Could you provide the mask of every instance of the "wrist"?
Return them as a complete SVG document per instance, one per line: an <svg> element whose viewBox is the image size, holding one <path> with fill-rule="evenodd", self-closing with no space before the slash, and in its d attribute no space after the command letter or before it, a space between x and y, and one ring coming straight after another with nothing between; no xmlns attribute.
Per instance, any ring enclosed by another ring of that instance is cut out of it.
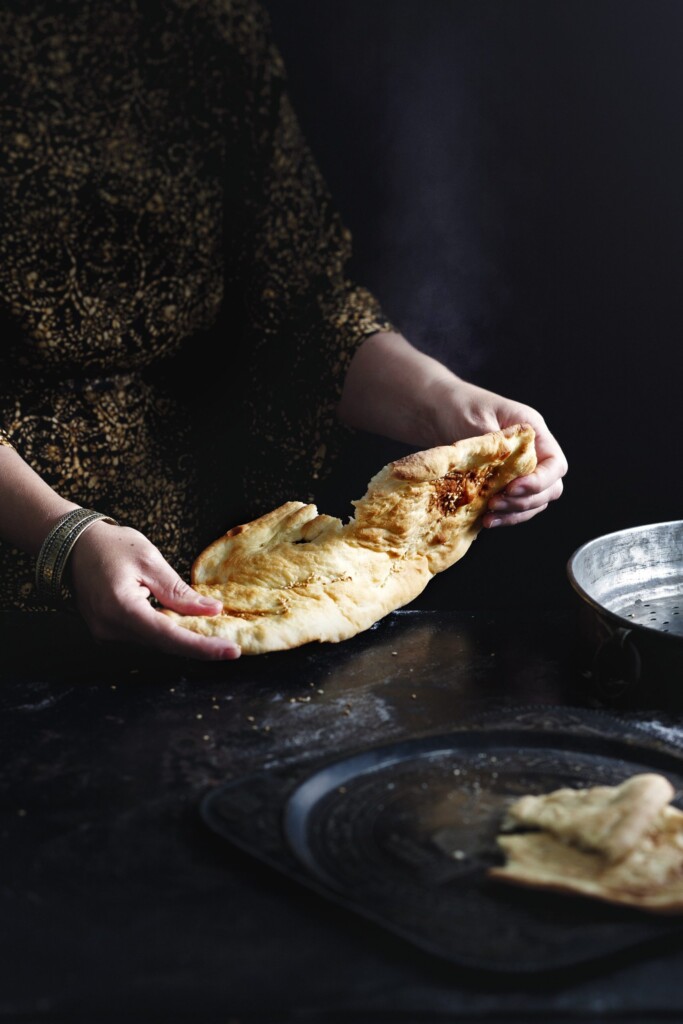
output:
<svg viewBox="0 0 683 1024"><path fill-rule="evenodd" d="M75 503L61 499L37 511L36 517L31 532L33 539L29 553L37 557L48 536L66 515L77 510L81 507Z"/></svg>
<svg viewBox="0 0 683 1024"><path fill-rule="evenodd" d="M444 379L436 383L433 395L436 444L445 444L500 429L501 425L498 396L453 374L449 380Z"/></svg>
<svg viewBox="0 0 683 1024"><path fill-rule="evenodd" d="M72 551L83 534L95 524L104 521L113 525L118 525L116 521L96 511L77 506L58 518L47 535L41 546L36 562L35 587L37 596L51 606L58 605L64 598L63 583Z"/></svg>
<svg viewBox="0 0 683 1024"><path fill-rule="evenodd" d="M402 335L391 332L377 332L366 340L354 356L348 371L338 411L341 420L349 426L366 430L421 447L447 443L452 439L444 425L444 408L451 401L444 399L460 382L456 375L440 362L411 345Z"/></svg>
<svg viewBox="0 0 683 1024"><path fill-rule="evenodd" d="M423 424L422 431L425 436L425 446L429 447L450 444L463 437L464 416L467 403L467 383L445 368L443 373L435 374L424 389L424 409L422 415Z"/></svg>

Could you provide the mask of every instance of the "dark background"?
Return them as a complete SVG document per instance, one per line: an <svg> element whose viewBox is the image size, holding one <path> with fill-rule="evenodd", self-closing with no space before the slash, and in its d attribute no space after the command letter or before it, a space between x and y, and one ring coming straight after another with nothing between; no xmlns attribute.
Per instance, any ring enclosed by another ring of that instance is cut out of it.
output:
<svg viewBox="0 0 683 1024"><path fill-rule="evenodd" d="M683 210L682 198L683 3L671 0L266 0L300 120L344 220L353 233L355 252L349 274L374 291L395 323L412 342L479 384L538 408L560 441L571 464L564 497L548 511L516 529L486 531L461 563L431 582L415 607L507 607L522 602L564 605L574 600L564 570L574 548L600 533L682 517L680 419ZM344 515L385 460L408 449L365 436L350 444L321 510Z"/></svg>

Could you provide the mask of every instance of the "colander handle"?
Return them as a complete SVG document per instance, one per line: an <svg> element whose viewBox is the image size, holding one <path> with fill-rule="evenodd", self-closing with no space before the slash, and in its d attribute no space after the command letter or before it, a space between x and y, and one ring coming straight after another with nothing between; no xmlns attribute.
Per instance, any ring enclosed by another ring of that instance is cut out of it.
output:
<svg viewBox="0 0 683 1024"><path fill-rule="evenodd" d="M639 682L641 674L641 659L639 651L630 640L632 630L618 626L602 641L596 650L591 668L591 674L598 691L602 696L614 698L619 696Z"/></svg>

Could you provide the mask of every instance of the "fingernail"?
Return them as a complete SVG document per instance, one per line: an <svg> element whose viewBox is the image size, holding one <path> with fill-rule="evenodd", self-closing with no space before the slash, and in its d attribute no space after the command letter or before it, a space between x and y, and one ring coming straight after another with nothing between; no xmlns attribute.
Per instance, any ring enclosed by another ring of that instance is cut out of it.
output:
<svg viewBox="0 0 683 1024"><path fill-rule="evenodd" d="M204 596L198 596L198 603L204 607L210 608L209 607L213 608L219 605L222 607L221 603L216 599L210 597Z"/></svg>
<svg viewBox="0 0 683 1024"><path fill-rule="evenodd" d="M493 528L501 525L503 519L499 518L494 518L490 520L488 524L489 528Z"/></svg>
<svg viewBox="0 0 683 1024"><path fill-rule="evenodd" d="M506 494L512 497L519 497L525 495L527 492L527 488L522 485L512 485L506 489Z"/></svg>
<svg viewBox="0 0 683 1024"><path fill-rule="evenodd" d="M504 498L496 497L489 502L488 507L491 510L504 510L509 507L508 502L506 502Z"/></svg>

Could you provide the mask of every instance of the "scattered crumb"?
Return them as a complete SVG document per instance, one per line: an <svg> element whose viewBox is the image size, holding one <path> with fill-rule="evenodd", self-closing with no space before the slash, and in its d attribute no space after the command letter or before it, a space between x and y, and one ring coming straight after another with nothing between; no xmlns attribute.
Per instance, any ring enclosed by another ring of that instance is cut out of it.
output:
<svg viewBox="0 0 683 1024"><path fill-rule="evenodd" d="M343 785L338 787L338 792L342 794L343 794L347 792L347 788Z"/></svg>
<svg viewBox="0 0 683 1024"><path fill-rule="evenodd" d="M26 810L22 808L23 809L18 809L17 814L20 817L24 817L28 814Z"/></svg>
<svg viewBox="0 0 683 1024"><path fill-rule="evenodd" d="M220 709L219 705L215 704L213 705L212 706L212 710L220 710Z"/></svg>
<svg viewBox="0 0 683 1024"><path fill-rule="evenodd" d="M417 699L417 694L413 693L412 695L411 693L411 699L413 699L413 700Z"/></svg>
<svg viewBox="0 0 683 1024"><path fill-rule="evenodd" d="M116 684L112 684L110 688L113 690L115 690L117 689L117 685Z"/></svg>
<svg viewBox="0 0 683 1024"><path fill-rule="evenodd" d="M324 695L324 690L320 688L318 688L317 691L318 694L323 695Z"/></svg>
<svg viewBox="0 0 683 1024"><path fill-rule="evenodd" d="M255 716L251 715L249 715L248 714L247 719L250 722L254 722L255 720Z"/></svg>
<svg viewBox="0 0 683 1024"><path fill-rule="evenodd" d="M140 670L139 668L134 668L130 669L130 674L139 674Z"/></svg>
<svg viewBox="0 0 683 1024"><path fill-rule="evenodd" d="M466 859L466 855L464 851L459 849L452 851L451 856L456 860L462 860Z"/></svg>
<svg viewBox="0 0 683 1024"><path fill-rule="evenodd" d="M203 717L204 716L200 713L197 713L195 717L196 717L197 720L201 720Z"/></svg>
<svg viewBox="0 0 683 1024"><path fill-rule="evenodd" d="M209 741L210 737L209 735L204 735L203 738L204 741Z"/></svg>
<svg viewBox="0 0 683 1024"><path fill-rule="evenodd" d="M392 651L391 654L393 656L397 656L398 654L398 652L396 651Z"/></svg>
<svg viewBox="0 0 683 1024"><path fill-rule="evenodd" d="M307 703L311 701L311 697L309 696L302 696L296 698L296 701L300 703Z"/></svg>
<svg viewBox="0 0 683 1024"><path fill-rule="evenodd" d="M170 693L175 693L175 688L173 687L172 686L169 690Z"/></svg>

